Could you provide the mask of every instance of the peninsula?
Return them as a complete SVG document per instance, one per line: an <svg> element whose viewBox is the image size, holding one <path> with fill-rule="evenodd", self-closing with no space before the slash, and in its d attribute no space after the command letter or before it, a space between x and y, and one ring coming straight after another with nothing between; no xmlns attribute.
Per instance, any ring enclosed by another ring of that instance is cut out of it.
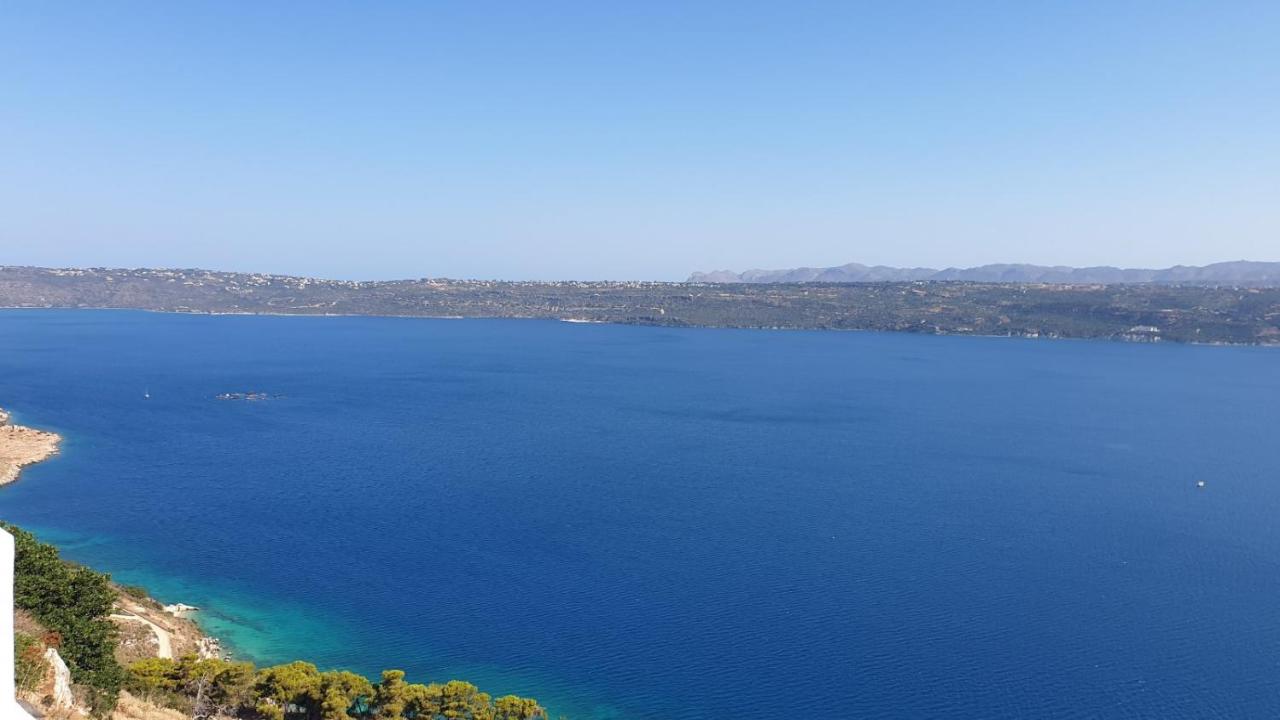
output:
<svg viewBox="0 0 1280 720"><path fill-rule="evenodd" d="M436 279L356 281L206 270L0 267L0 307L128 309L188 313L555 319L578 323L611 323L681 327L895 331L930 334L1105 339L1138 342L1280 345L1280 287L1221 284L1001 282L935 281L731 283L711 282L523 282Z"/></svg>
<svg viewBox="0 0 1280 720"><path fill-rule="evenodd" d="M11 483L17 479L23 467L42 461L57 453L61 438L58 434L12 424L10 414L0 408L0 485Z"/></svg>

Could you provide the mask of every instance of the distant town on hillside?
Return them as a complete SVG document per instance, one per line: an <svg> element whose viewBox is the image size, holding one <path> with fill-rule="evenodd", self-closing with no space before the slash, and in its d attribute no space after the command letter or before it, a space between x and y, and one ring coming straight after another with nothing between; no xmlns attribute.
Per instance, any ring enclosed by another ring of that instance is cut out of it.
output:
<svg viewBox="0 0 1280 720"><path fill-rule="evenodd" d="M1189 284L1087 284L941 281L763 283L559 282L516 282L433 279L389 281L355 281L184 269L61 269L0 266L0 308L109 308L192 313L235 314L355 315L472 318L535 318L579 322L695 327L896 331L915 333L1276 345L1280 343L1280 288Z"/></svg>

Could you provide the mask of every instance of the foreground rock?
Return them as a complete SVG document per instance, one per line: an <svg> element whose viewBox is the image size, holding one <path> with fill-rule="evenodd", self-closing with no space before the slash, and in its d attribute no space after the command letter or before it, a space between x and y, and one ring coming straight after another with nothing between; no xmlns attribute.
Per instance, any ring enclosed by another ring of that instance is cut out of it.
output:
<svg viewBox="0 0 1280 720"><path fill-rule="evenodd" d="M50 647L45 649L43 656L50 670L46 677L48 685L48 692L42 696L50 699L47 707L56 710L69 710L73 708L75 700L72 690L71 676L69 669L55 648Z"/></svg>

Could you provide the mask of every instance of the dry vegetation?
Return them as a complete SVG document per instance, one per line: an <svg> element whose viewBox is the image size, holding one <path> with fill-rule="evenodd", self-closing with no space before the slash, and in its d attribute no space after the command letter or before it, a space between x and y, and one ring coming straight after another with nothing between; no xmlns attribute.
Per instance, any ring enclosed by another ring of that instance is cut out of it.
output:
<svg viewBox="0 0 1280 720"><path fill-rule="evenodd" d="M0 409L0 486L16 480L23 467L43 460L57 453L61 438L55 433L10 424L8 414Z"/></svg>

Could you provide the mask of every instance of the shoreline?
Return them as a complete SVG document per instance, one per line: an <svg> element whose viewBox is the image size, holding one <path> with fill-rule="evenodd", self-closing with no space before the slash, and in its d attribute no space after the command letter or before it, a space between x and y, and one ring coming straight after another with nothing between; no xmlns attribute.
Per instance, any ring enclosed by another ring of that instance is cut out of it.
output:
<svg viewBox="0 0 1280 720"><path fill-rule="evenodd" d="M25 467L41 462L59 454L63 437L57 433L12 423L12 413L0 407L0 488L15 482ZM191 617L199 608L181 603L166 605L150 597L129 599L123 587L116 585L119 595L118 602L127 613L120 615L112 615L113 619L138 620L155 630L160 648L167 646L170 630L155 623L148 612L157 609L177 620L189 622L199 635L190 642L196 647L196 653L200 658L213 657L225 659L229 656L221 640L209 634ZM146 608L148 601L156 608Z"/></svg>
<svg viewBox="0 0 1280 720"><path fill-rule="evenodd" d="M0 407L0 487L16 481L24 468L57 455L63 438L56 433L13 424L10 413Z"/></svg>
<svg viewBox="0 0 1280 720"><path fill-rule="evenodd" d="M636 328L703 329L710 331L740 331L905 334L922 337L977 337L995 340L1044 340L1123 343L1127 345L1162 345L1200 347L1257 347L1280 348L1280 340L1243 342L1183 340L1126 340L1121 336L1066 336L1050 333L1017 333L921 332L910 329L805 327L798 325L734 325L649 323L610 319L586 319L547 315L434 315L375 313L265 313L249 310L166 310L153 307L82 307L66 305L0 305L0 310L90 310L123 311L130 313L153 313L159 315L203 315L212 318L249 318L256 316L263 318L377 318L411 320L540 320L546 322L592 325L613 325Z"/></svg>
<svg viewBox="0 0 1280 720"><path fill-rule="evenodd" d="M115 595L113 607L106 619L116 626L120 635L115 651L117 662L123 667L134 660L154 658L176 662L187 656L232 662L247 661L264 669L270 664L281 665L289 661L254 657L252 653L242 652L224 636L212 634L201 620L203 607L179 602L168 602L157 598L147 586L128 585L110 574L110 586ZM11 469L13 478L0 483L0 490L17 478L22 468L48 459L58 454L63 437L59 434L13 423L11 412L0 407L0 472ZM148 714L164 707L147 701L140 705ZM86 717L87 710L73 699L68 707ZM138 701L122 690L121 703ZM297 656L307 663L306 655L301 653ZM39 698L27 697L33 705ZM15 460L7 465L11 455Z"/></svg>

